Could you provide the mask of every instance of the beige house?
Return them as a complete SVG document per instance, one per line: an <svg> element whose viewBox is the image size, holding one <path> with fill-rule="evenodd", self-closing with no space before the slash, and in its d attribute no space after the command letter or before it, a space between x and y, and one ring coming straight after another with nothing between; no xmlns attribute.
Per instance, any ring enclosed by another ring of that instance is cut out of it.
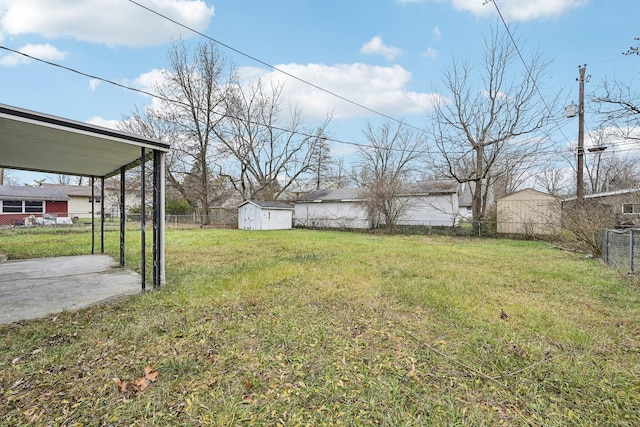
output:
<svg viewBox="0 0 640 427"><path fill-rule="evenodd" d="M560 231L561 225L561 202L552 195L529 188L516 192L510 194L497 200L497 233L514 234L537 235L549 235L556 234Z"/></svg>
<svg viewBox="0 0 640 427"><path fill-rule="evenodd" d="M67 185L43 183L41 185L42 188L53 188L61 190L69 197L68 204L68 216L71 218L91 218L92 206L92 194L91 187L86 185ZM102 208L100 194L100 190L97 186L94 191L94 195L95 199L94 208L97 216L101 212Z"/></svg>

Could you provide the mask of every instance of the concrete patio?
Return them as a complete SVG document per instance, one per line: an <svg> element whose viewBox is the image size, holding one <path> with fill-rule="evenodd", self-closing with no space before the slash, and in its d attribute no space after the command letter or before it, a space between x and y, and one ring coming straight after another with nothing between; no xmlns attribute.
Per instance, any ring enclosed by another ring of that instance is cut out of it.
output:
<svg viewBox="0 0 640 427"><path fill-rule="evenodd" d="M127 268L122 267L110 256L99 254L92 255L46 258L8 261L0 262L0 323L5 324L27 319L37 318L64 311L72 311L127 295L141 293L141 276Z"/></svg>

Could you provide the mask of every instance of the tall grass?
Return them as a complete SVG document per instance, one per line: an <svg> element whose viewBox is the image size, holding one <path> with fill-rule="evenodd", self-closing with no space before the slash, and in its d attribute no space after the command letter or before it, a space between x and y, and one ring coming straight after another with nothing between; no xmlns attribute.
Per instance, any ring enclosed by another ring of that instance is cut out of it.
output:
<svg viewBox="0 0 640 427"><path fill-rule="evenodd" d="M298 230L263 232L228 230L169 230L167 236L167 286L161 290L72 313L0 327L0 417L8 425L436 425L639 425L640 383L640 293L637 285L593 260L537 242L355 234ZM84 253L89 237L86 233L1 233L0 251L15 257ZM158 382L133 399L119 394L111 378L137 378L148 364L159 370ZM128 262L135 267L139 239L134 232L127 241ZM116 234L108 236L107 253L117 254Z"/></svg>

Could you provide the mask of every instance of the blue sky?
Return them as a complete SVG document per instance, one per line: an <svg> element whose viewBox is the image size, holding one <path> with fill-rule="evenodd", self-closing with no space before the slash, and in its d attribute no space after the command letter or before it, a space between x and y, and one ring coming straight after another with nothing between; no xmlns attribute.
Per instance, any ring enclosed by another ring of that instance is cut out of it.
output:
<svg viewBox="0 0 640 427"><path fill-rule="evenodd" d="M316 1L268 0L135 0L140 3L240 51L379 112L401 119L418 127L425 127L429 99L439 93L440 80L454 58L477 59L481 41L498 22L495 4L479 0L334 0ZM51 62L132 87L148 89L151 82L167 64L167 53L173 38L180 37L195 43L204 39L126 0L0 0L0 45ZM525 56L537 48L553 61L544 85L552 91L562 90L569 99L577 101L578 65L587 64L587 92L611 76L626 81L637 80L640 69L640 57L621 55L640 35L637 29L640 3L636 0L497 0L497 5L506 20L515 26L520 48ZM111 127L133 110L150 102L148 97L56 67L20 57L0 49L0 103ZM375 121L380 117L288 78L285 95L301 107L309 124L331 110L336 118L328 133L336 139L364 143L361 131L366 120ZM222 46L221 50L245 73L269 74L274 71ZM564 120L557 145L564 146L577 137L577 121ZM333 144L334 154L349 156L353 146ZM595 118L587 117L587 127L595 127Z"/></svg>

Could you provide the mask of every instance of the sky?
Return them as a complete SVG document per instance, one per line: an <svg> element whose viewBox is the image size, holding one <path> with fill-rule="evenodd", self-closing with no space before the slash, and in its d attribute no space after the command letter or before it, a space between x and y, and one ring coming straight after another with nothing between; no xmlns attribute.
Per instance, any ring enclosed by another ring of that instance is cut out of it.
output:
<svg viewBox="0 0 640 427"><path fill-rule="evenodd" d="M497 10L511 26L524 58L537 49L551 61L547 78L541 83L549 92L562 91L569 101L578 102L578 66L587 64L588 92L612 77L628 82L639 79L640 57L623 55L640 35L636 25L640 10L639 0L496 0L496 4L482 0L333 0L317 1L263 0L0 0L0 103L112 128L135 109L151 103L151 97L107 82L149 91L150 85L168 65L167 55L173 40L181 38L191 45L212 39L220 43L220 50L246 75L276 75L285 81L285 97L299 106L309 127L330 112L335 117L327 132L332 139L366 144L362 131L366 123L383 120L379 112L419 128L426 128L430 100L441 93L443 75L455 59L479 60L481 38L489 36L492 26L504 32ZM577 139L577 119L564 119L564 111L550 112L558 117L557 146L565 147ZM332 143L332 154L348 158L353 155L353 144ZM334 97L264 65L269 65L340 96ZM37 174L16 174L17 179L29 184ZM56 66L17 55L10 50L22 52ZM595 117L586 116L587 130L597 125ZM156 15L151 10L171 18L175 23Z"/></svg>

